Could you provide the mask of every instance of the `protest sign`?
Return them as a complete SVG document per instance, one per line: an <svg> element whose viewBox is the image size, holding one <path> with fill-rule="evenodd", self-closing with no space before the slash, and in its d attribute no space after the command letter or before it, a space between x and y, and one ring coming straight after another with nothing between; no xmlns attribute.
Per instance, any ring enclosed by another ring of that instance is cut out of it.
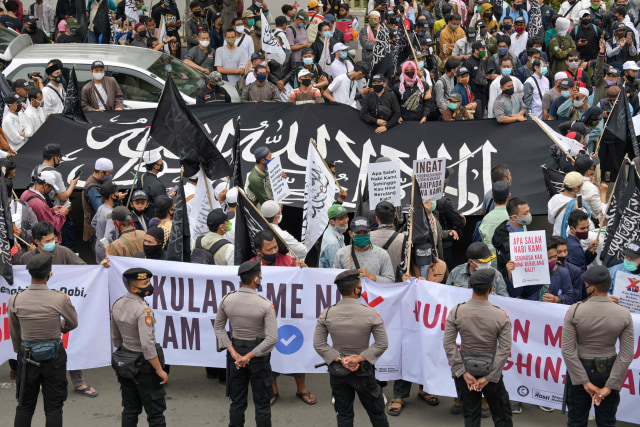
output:
<svg viewBox="0 0 640 427"><path fill-rule="evenodd" d="M620 298L620 305L628 309L633 313L640 313L640 276L621 271L616 271L613 294Z"/></svg>
<svg viewBox="0 0 640 427"><path fill-rule="evenodd" d="M413 170L416 175L416 180L423 202L430 200L433 202L442 198L445 184L446 162L446 158L442 158L414 160L413 165Z"/></svg>
<svg viewBox="0 0 640 427"><path fill-rule="evenodd" d="M509 233L511 258L515 263L515 268L512 272L513 286L518 287L533 285L537 285L550 284L550 276L548 262L546 239L544 231L532 231L528 232L523 232Z"/></svg>
<svg viewBox="0 0 640 427"><path fill-rule="evenodd" d="M369 206L374 208L382 201L388 201L397 207L401 205L401 191L400 184L401 174L400 165L394 162L384 162L382 163L370 163L368 166L368 178Z"/></svg>
<svg viewBox="0 0 640 427"><path fill-rule="evenodd" d="M275 202L281 203L290 193L290 190L286 179L281 176L283 171L280 158L279 156L273 156L269 164L268 168L269 178L271 182L271 187Z"/></svg>

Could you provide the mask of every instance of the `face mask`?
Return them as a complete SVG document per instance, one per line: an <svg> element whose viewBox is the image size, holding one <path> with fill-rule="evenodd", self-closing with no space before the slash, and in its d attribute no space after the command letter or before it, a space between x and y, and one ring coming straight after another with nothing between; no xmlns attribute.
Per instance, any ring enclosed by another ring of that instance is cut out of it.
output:
<svg viewBox="0 0 640 427"><path fill-rule="evenodd" d="M545 67L541 67L541 74L544 76L546 76L548 72L548 67L544 66Z"/></svg>
<svg viewBox="0 0 640 427"><path fill-rule="evenodd" d="M248 18L247 23L250 27L254 26L255 22L255 19L249 19Z"/></svg>
<svg viewBox="0 0 640 427"><path fill-rule="evenodd" d="M344 226L345 227L337 225L334 226L336 230L337 231L341 234L343 234L347 231L348 227Z"/></svg>
<svg viewBox="0 0 640 427"><path fill-rule="evenodd" d="M265 163L264 164L265 167L267 167L269 163L270 163L272 159L264 159Z"/></svg>
<svg viewBox="0 0 640 427"><path fill-rule="evenodd" d="M75 35L77 34L77 30L75 29L70 29L69 31L71 35Z"/></svg>
<svg viewBox="0 0 640 427"><path fill-rule="evenodd" d="M42 250L46 252L53 252L55 248L56 245L55 240L54 242L48 243L42 245Z"/></svg>
<svg viewBox="0 0 640 427"><path fill-rule="evenodd" d="M516 11L521 9L522 5L520 4L513 4L512 6L515 11L516 9Z"/></svg>
<svg viewBox="0 0 640 427"><path fill-rule="evenodd" d="M591 22L591 18L581 19L581 24L586 26L590 24Z"/></svg>
<svg viewBox="0 0 640 427"><path fill-rule="evenodd" d="M376 26L380 23L379 22L378 20L369 20L370 25L375 27Z"/></svg>
<svg viewBox="0 0 640 427"><path fill-rule="evenodd" d="M584 231L580 232L576 231L575 234L576 237L580 240L584 240L588 238L589 237L589 233L588 231Z"/></svg>
<svg viewBox="0 0 640 427"><path fill-rule="evenodd" d="M616 84L617 82L617 80L613 80L605 79L607 83L608 86L612 86Z"/></svg>
<svg viewBox="0 0 640 427"><path fill-rule="evenodd" d="M258 74L257 73L256 78L259 82L264 82L266 79L267 75L265 74Z"/></svg>
<svg viewBox="0 0 640 427"><path fill-rule="evenodd" d="M626 270L627 271L631 273L635 272L638 268L638 265L634 262L624 259L623 262L623 264Z"/></svg>
<svg viewBox="0 0 640 427"><path fill-rule="evenodd" d="M485 12L483 15L484 18L488 19L492 19L493 13L491 12Z"/></svg>
<svg viewBox="0 0 640 427"><path fill-rule="evenodd" d="M502 93L506 95L510 95L510 96L514 94L515 90L514 88L508 88L510 89L503 90Z"/></svg>
<svg viewBox="0 0 640 427"><path fill-rule="evenodd" d="M353 242L355 246L359 248L364 248L371 244L369 233L365 235L354 235L353 238Z"/></svg>
<svg viewBox="0 0 640 427"><path fill-rule="evenodd" d="M226 41L229 46L233 46L235 44L235 40L231 40L227 39Z"/></svg>
<svg viewBox="0 0 640 427"><path fill-rule="evenodd" d="M525 31L525 28L523 27L518 27L516 28L515 29L516 33L521 34Z"/></svg>
<svg viewBox="0 0 640 427"><path fill-rule="evenodd" d="M263 7L263 3L259 2L255 2L255 4L258 8L262 8Z"/></svg>
<svg viewBox="0 0 640 427"><path fill-rule="evenodd" d="M592 4L589 6L594 10L598 10L600 9L600 5L596 5Z"/></svg>
<svg viewBox="0 0 640 427"><path fill-rule="evenodd" d="M137 12L138 16L142 16L143 14L143 10L137 10Z"/></svg>
<svg viewBox="0 0 640 427"><path fill-rule="evenodd" d="M485 58L487 53L486 51L479 51L479 57L481 58Z"/></svg>
<svg viewBox="0 0 640 427"><path fill-rule="evenodd" d="M564 265L566 261L567 257L568 256L564 256L562 257L558 256L557 259L558 257L558 262L559 262Z"/></svg>
<svg viewBox="0 0 640 427"><path fill-rule="evenodd" d="M305 23L303 22L304 23L299 23L298 26L299 28L303 28L305 27Z"/></svg>
<svg viewBox="0 0 640 427"><path fill-rule="evenodd" d="M92 73L94 79L99 81L103 79L104 77L104 73Z"/></svg>
<svg viewBox="0 0 640 427"><path fill-rule="evenodd" d="M243 33L244 31L244 26L242 25L238 25L240 26L236 26L235 31L238 33Z"/></svg>
<svg viewBox="0 0 640 427"><path fill-rule="evenodd" d="M147 33L148 34L146 30L143 30L139 32L138 35L140 38L144 38L147 37Z"/></svg>
<svg viewBox="0 0 640 427"><path fill-rule="evenodd" d="M455 103L448 103L448 108L453 111L454 111L458 109L458 105Z"/></svg>
<svg viewBox="0 0 640 427"><path fill-rule="evenodd" d="M502 26L504 31L510 31L512 27L512 25L510 24L505 24Z"/></svg>
<svg viewBox="0 0 640 427"><path fill-rule="evenodd" d="M530 225L532 222L532 215L530 214L526 215L528 216L522 217L517 217L516 222L517 223L521 225L526 226Z"/></svg>
<svg viewBox="0 0 640 427"><path fill-rule="evenodd" d="M343 60L348 58L348 52L346 51L342 51L340 54L340 58L343 59Z"/></svg>
<svg viewBox="0 0 640 427"><path fill-rule="evenodd" d="M383 91L384 89L384 85L373 85L372 87L375 93L379 93Z"/></svg>
<svg viewBox="0 0 640 427"><path fill-rule="evenodd" d="M57 83L61 83L62 81L62 76L60 75L53 77L53 80Z"/></svg>
<svg viewBox="0 0 640 427"><path fill-rule="evenodd" d="M549 270L552 271L553 271L556 266L557 262L558 261L550 261L548 262Z"/></svg>
<svg viewBox="0 0 640 427"><path fill-rule="evenodd" d="M450 24L450 27L452 31L456 31L459 27L459 25L454 24Z"/></svg>
<svg viewBox="0 0 640 427"><path fill-rule="evenodd" d="M424 67L424 61L419 61L417 64L419 69L423 69Z"/></svg>
<svg viewBox="0 0 640 427"><path fill-rule="evenodd" d="M510 76L512 72L512 69L510 68L505 68L501 70L503 76Z"/></svg>
<svg viewBox="0 0 640 427"><path fill-rule="evenodd" d="M432 202L430 210L430 212L434 212L437 208L437 204L436 202Z"/></svg>
<svg viewBox="0 0 640 427"><path fill-rule="evenodd" d="M159 258L162 252L162 245L151 245L143 244L143 250L146 258L154 259Z"/></svg>
<svg viewBox="0 0 640 427"><path fill-rule="evenodd" d="M568 65L570 69L575 70L577 69L579 65L579 61L569 61L569 63Z"/></svg>
<svg viewBox="0 0 640 427"><path fill-rule="evenodd" d="M149 285L143 288L136 288L140 291L139 295L142 297L151 296L153 293L154 289L153 285L149 284Z"/></svg>
<svg viewBox="0 0 640 427"><path fill-rule="evenodd" d="M205 47L203 48L207 48L210 44L210 41L208 40L203 40L199 42L200 46Z"/></svg>
<svg viewBox="0 0 640 427"><path fill-rule="evenodd" d="M201 15L201 11L193 11L192 13L194 17L200 17Z"/></svg>
<svg viewBox="0 0 640 427"><path fill-rule="evenodd" d="M574 100L573 103L574 107L578 108L583 106L585 101L583 100Z"/></svg>
<svg viewBox="0 0 640 427"><path fill-rule="evenodd" d="M491 268L491 267L490 263L486 263L476 262L476 270L482 270Z"/></svg>
<svg viewBox="0 0 640 427"><path fill-rule="evenodd" d="M562 90L561 92L561 96L564 98L568 98L572 95L570 95L570 91Z"/></svg>
<svg viewBox="0 0 640 427"><path fill-rule="evenodd" d="M301 79L301 81L300 81L302 85L306 87L310 85L311 85L311 79Z"/></svg>
<svg viewBox="0 0 640 427"><path fill-rule="evenodd" d="M481 37L485 37L487 33L487 30L483 28L481 29L480 29L479 33Z"/></svg>
<svg viewBox="0 0 640 427"><path fill-rule="evenodd" d="M314 61L314 59L312 58L303 58L303 61L304 65L313 65Z"/></svg>
<svg viewBox="0 0 640 427"><path fill-rule="evenodd" d="M277 252L273 254L265 254L261 253L260 256L267 264L271 264L275 262L277 257Z"/></svg>
<svg viewBox="0 0 640 427"><path fill-rule="evenodd" d="M406 77L410 79L414 79L413 78L415 75L415 71L409 71L405 72Z"/></svg>
<svg viewBox="0 0 640 427"><path fill-rule="evenodd" d="M498 47L498 54L501 56L503 56L507 54L509 49L508 47Z"/></svg>
<svg viewBox="0 0 640 427"><path fill-rule="evenodd" d="M323 37L326 38L332 37L330 36L332 35L331 31L324 31L323 33Z"/></svg>

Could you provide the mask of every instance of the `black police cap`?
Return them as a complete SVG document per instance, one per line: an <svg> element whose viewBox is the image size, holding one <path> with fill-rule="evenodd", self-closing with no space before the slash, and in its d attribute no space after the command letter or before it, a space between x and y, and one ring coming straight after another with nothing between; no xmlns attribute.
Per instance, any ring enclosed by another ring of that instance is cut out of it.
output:
<svg viewBox="0 0 640 427"><path fill-rule="evenodd" d="M127 280L143 280L150 279L154 276L152 272L144 268L130 268L123 273L123 277Z"/></svg>
<svg viewBox="0 0 640 427"><path fill-rule="evenodd" d="M585 272L581 276L583 281L590 285L611 284L611 277L608 268L604 266L600 265L595 266L591 267Z"/></svg>
<svg viewBox="0 0 640 427"><path fill-rule="evenodd" d="M260 273L261 269L261 265L260 261L255 260L251 261L247 261L241 264L238 269L238 276L248 275L252 275Z"/></svg>
<svg viewBox="0 0 640 427"><path fill-rule="evenodd" d="M495 270L491 269L481 269L472 274L469 280L469 286L473 288L485 288L490 286L494 283L495 279Z"/></svg>
<svg viewBox="0 0 640 427"><path fill-rule="evenodd" d="M37 278L42 278L46 276L51 270L52 263L53 259L53 255L49 253L39 253L30 259L26 267L30 274L31 275Z"/></svg>
<svg viewBox="0 0 640 427"><path fill-rule="evenodd" d="M334 283L337 285L344 285L358 280L362 277L362 273L356 269L351 269L342 272L335 277Z"/></svg>

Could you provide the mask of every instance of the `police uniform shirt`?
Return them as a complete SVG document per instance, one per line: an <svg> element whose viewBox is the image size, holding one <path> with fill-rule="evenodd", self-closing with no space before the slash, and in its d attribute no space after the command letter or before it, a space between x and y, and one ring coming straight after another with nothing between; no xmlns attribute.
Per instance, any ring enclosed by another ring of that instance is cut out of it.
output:
<svg viewBox="0 0 640 427"><path fill-rule="evenodd" d="M13 344L14 352L19 353L22 341L59 339L62 334L74 329L78 326L77 314L67 295L59 291L50 289L44 284L31 284L26 290L12 295L9 301L9 319L10 333Z"/></svg>
<svg viewBox="0 0 640 427"><path fill-rule="evenodd" d="M135 352L142 352L146 361L157 357L157 353L155 345L155 318L152 311L144 299L137 295L128 292L126 295L115 302L112 308L111 317L111 329L113 345L117 348L123 346L128 350Z"/></svg>
<svg viewBox="0 0 640 427"><path fill-rule="evenodd" d="M456 338L459 332L461 339L461 351L473 353L495 353L491 372L484 377L490 382L497 383L500 379L506 362L511 350L511 324L505 311L487 301L472 299L458 306L451 311L448 316L444 333L444 348L453 373L458 378L466 372L461 354L457 347ZM498 341L499 346L495 348Z"/></svg>
<svg viewBox="0 0 640 427"><path fill-rule="evenodd" d="M325 310L318 319L314 335L314 348L328 365L342 355L361 355L367 362L374 364L385 351L388 346L387 334L383 321L376 310L360 303L356 298L343 298L341 301ZM326 339L330 333L334 347L329 346ZM369 346L371 333L374 338L374 344Z"/></svg>
<svg viewBox="0 0 640 427"><path fill-rule="evenodd" d="M233 338L250 341L255 340L259 337L266 337L263 341L252 350L256 357L263 357L273 350L277 341L277 326L276 315L272 303L264 297L258 295L256 291L247 287L242 287L237 291L226 295L220 304L214 324L214 330L221 350L232 345L225 328L228 318L233 332Z"/></svg>
<svg viewBox="0 0 640 427"><path fill-rule="evenodd" d="M625 308L611 301L608 297L600 296L593 296L585 302L575 304L570 307L565 317L562 338L562 352L572 383L576 385L585 384L590 382L586 370L579 359L592 359L598 357L610 357L616 355L616 343L620 337L620 351L612 367L606 386L614 390L620 390L629 366L633 359L634 353L634 331L632 318L630 312Z"/></svg>

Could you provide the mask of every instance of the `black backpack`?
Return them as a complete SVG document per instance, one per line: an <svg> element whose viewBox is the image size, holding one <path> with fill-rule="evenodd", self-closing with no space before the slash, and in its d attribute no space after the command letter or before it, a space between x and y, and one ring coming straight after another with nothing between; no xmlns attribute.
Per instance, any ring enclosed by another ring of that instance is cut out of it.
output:
<svg viewBox="0 0 640 427"><path fill-rule="evenodd" d="M214 256L221 248L227 244L230 244L230 242L224 239L222 239L212 245L208 250L203 248L201 243L203 236L201 236L196 239L195 246L191 254L191 263L214 265Z"/></svg>

